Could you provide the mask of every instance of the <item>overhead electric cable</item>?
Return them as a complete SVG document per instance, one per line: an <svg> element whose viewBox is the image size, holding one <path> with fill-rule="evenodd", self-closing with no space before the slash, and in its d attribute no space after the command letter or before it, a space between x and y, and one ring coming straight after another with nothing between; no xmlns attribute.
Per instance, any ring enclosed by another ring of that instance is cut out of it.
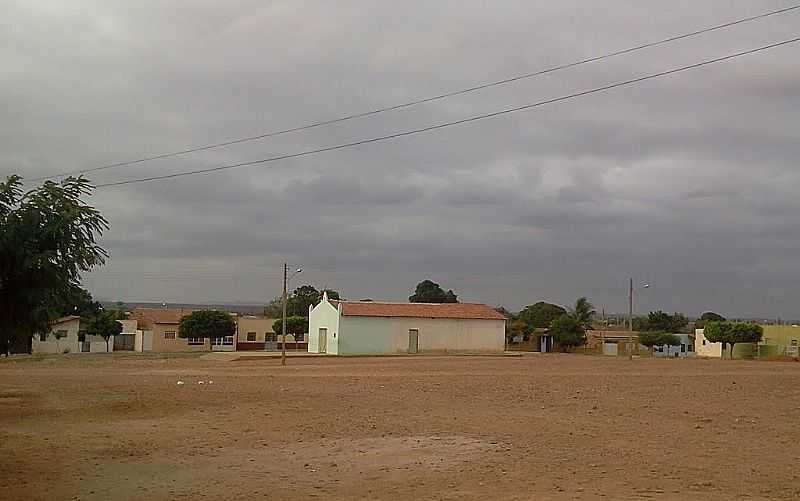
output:
<svg viewBox="0 0 800 501"><path fill-rule="evenodd" d="M800 4L783 8L674 36L612 52L528 73L518 75L495 81L478 84L474 86L428 97L363 112L345 115L337 118L314 122L295 127L266 132L251 136L154 155L84 169L28 179L33 182L79 174L84 174L119 167L145 163L150 161L167 158L254 141L370 116L444 99L547 74L606 59L689 38L710 32L724 29L772 16L791 12L800 9Z"/></svg>
<svg viewBox="0 0 800 501"><path fill-rule="evenodd" d="M332 151L409 136L517 112L568 100L625 86L697 68L794 43L800 42L800 37L779 42L709 60L599 87L525 105L470 117L464 119L436 124L420 128L403 131L387 135L321 148L245 162L215 167L126 180L95 185L99 188L170 179L187 176L209 173L306 156Z"/></svg>

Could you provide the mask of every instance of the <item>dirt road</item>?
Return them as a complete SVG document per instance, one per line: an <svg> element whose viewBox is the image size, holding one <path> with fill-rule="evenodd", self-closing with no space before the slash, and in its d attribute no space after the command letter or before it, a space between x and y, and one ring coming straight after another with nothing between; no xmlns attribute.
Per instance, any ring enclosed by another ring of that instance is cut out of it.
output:
<svg viewBox="0 0 800 501"><path fill-rule="evenodd" d="M183 500L316 499L427 500L497 499L787 499L800 497L800 364L733 361L614 359L576 355L529 355L521 357L441 357L290 359L286 368L274 360L231 362L202 360L195 356L163 358L129 355L73 355L65 357L0 361L0 500Z"/></svg>

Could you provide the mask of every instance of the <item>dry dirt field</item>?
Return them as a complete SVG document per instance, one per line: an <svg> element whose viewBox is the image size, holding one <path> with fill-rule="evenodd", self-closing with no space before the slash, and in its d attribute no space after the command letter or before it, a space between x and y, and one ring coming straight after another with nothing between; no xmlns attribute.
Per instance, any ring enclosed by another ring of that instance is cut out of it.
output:
<svg viewBox="0 0 800 501"><path fill-rule="evenodd" d="M89 355L0 361L0 498L4 500L131 500L368 499L372 500L683 499L795 499L800 497L800 364L734 361L615 359L576 355L528 355L517 357L295 358L282 368L277 360L217 361L190 356L164 357L128 355Z"/></svg>

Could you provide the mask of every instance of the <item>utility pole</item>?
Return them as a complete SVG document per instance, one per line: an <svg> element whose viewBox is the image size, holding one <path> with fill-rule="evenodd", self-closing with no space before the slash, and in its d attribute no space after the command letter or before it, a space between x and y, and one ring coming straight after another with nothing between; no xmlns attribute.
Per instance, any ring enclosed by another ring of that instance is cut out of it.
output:
<svg viewBox="0 0 800 501"><path fill-rule="evenodd" d="M630 278L629 287L629 333L628 342L629 360L633 361L632 360L633 356L633 328L632 324L633 312L633 278Z"/></svg>
<svg viewBox="0 0 800 501"><path fill-rule="evenodd" d="M286 348L285 346L286 340L287 318L286 320L287 300L287 292L288 270L288 263L284 262L283 284L282 307L282 343L281 365L286 366Z"/></svg>

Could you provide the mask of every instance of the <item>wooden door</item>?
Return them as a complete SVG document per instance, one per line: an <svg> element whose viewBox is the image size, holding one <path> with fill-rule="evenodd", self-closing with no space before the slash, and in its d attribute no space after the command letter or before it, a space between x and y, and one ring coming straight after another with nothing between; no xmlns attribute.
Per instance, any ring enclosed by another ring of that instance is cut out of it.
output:
<svg viewBox="0 0 800 501"><path fill-rule="evenodd" d="M318 348L319 353L327 353L327 328L320 328L319 331L319 350Z"/></svg>
<svg viewBox="0 0 800 501"><path fill-rule="evenodd" d="M418 329L410 329L409 332L408 354L414 354L418 353L419 343L419 333Z"/></svg>

